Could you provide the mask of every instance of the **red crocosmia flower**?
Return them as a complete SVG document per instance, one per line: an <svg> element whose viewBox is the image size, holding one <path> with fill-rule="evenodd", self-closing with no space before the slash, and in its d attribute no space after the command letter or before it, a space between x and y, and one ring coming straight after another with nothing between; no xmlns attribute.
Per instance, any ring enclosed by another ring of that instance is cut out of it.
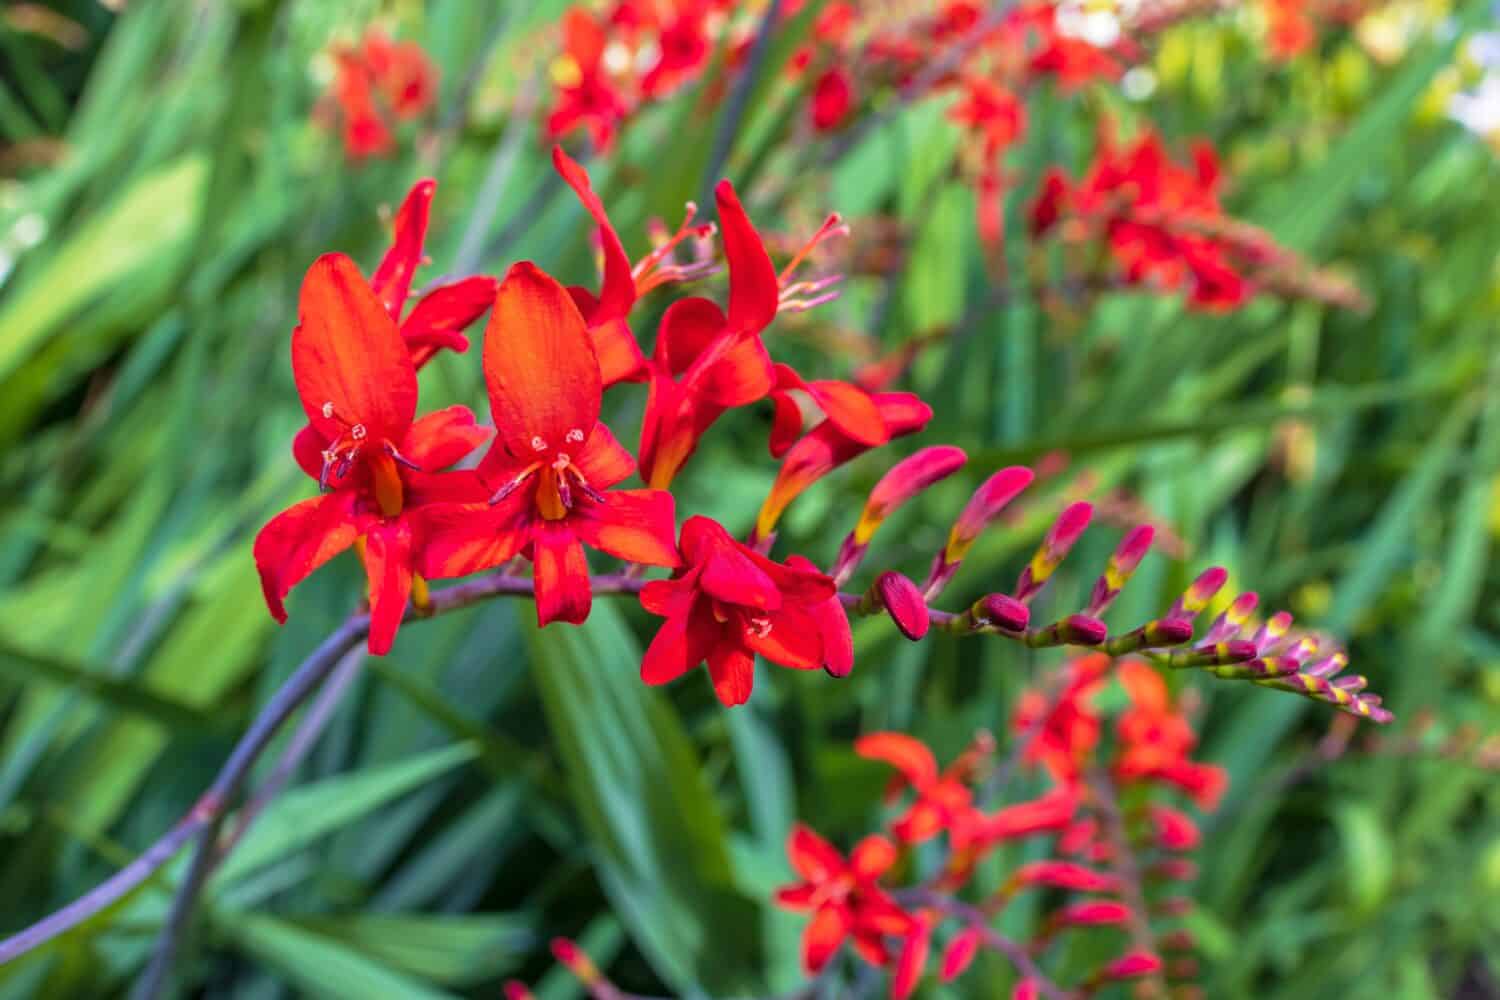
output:
<svg viewBox="0 0 1500 1000"><path fill-rule="evenodd" d="M787 842L788 857L801 882L778 890L775 899L779 906L796 911L811 911L813 915L803 934L803 966L809 975L815 975L827 965L847 938L863 958L881 968L892 961L884 939L908 934L916 920L896 904L878 884L878 880L896 861L899 853L891 842L878 834L864 838L846 859L829 843L807 827L797 823Z"/></svg>
<svg viewBox="0 0 1500 1000"><path fill-rule="evenodd" d="M842 66L834 66L824 71L813 84L810 108L810 120L814 129L820 132L828 132L838 129L846 122L854 105L854 88L849 73Z"/></svg>
<svg viewBox="0 0 1500 1000"><path fill-rule="evenodd" d="M759 336L777 315L780 291L778 276L760 238L727 180L717 186L716 197L730 279L728 312L706 299L692 296L673 303L664 314L651 366L650 390L643 422L640 456L642 473L649 485L666 488L695 450L706 429L728 408L747 405L765 397L774 386L773 364Z"/></svg>
<svg viewBox="0 0 1500 1000"><path fill-rule="evenodd" d="M815 621L823 641L823 668L830 676L843 677L851 673L854 663L854 653L851 630L846 612L839 596L835 594L823 601L810 605L809 610ZM791 555L785 562L790 569L814 573L822 573L809 559L799 555Z"/></svg>
<svg viewBox="0 0 1500 1000"><path fill-rule="evenodd" d="M721 525L702 516L689 518L681 530L681 551L686 567L674 579L649 582L640 593L641 603L648 612L667 618L648 648L642 664L642 679L650 685L668 683L705 660L718 698L727 706L743 704L752 693L755 653L785 667L808 670L826 666L829 646L850 644L848 620L827 614L829 600L837 600L834 581L804 564L780 565L733 539ZM824 629L836 630L825 638Z"/></svg>
<svg viewBox="0 0 1500 1000"><path fill-rule="evenodd" d="M1025 106L1012 92L987 77L973 76L963 80L963 97L948 110L949 119L973 130L982 138L985 159L989 160L999 155L1021 136L1026 126Z"/></svg>
<svg viewBox="0 0 1500 1000"><path fill-rule="evenodd" d="M587 128L594 147L601 152L609 151L619 127L630 112L630 104L626 95L614 83L604 65L604 54L609 40L602 26L583 7L572 7L564 14L562 22L563 53L553 68L553 77L559 83L556 101L548 116L546 126L549 137L560 137L580 126Z"/></svg>
<svg viewBox="0 0 1500 1000"><path fill-rule="evenodd" d="M956 767L940 775L934 755L918 740L900 733L882 732L860 737L855 744L855 752L866 758L885 761L895 767L916 795L915 802L891 824L892 832L905 843L919 843L957 825L969 822L973 811L972 792L964 781L967 764L961 771ZM899 783L893 786L893 791L902 787Z"/></svg>
<svg viewBox="0 0 1500 1000"><path fill-rule="evenodd" d="M437 96L438 70L416 43L409 41L394 43L382 32L372 29L365 36L360 54L365 68L379 89L391 111L397 119L403 120L419 116L432 106Z"/></svg>
<svg viewBox="0 0 1500 1000"><path fill-rule="evenodd" d="M584 320L563 286L527 261L513 266L498 291L485 340L484 370L498 437L476 471L491 495L489 505L446 505L423 511L423 575L430 577L462 577L526 553L534 564L538 623L585 621L591 607L591 588L584 544L638 564L674 566L679 562L673 541L674 507L671 495L659 490L607 490L631 474L635 463L598 418L602 391L599 365Z"/></svg>
<svg viewBox="0 0 1500 1000"><path fill-rule="evenodd" d="M268 606L279 623L286 620L283 600L294 586L330 558L359 541L370 585L371 622L368 647L377 656L388 651L405 611L421 540L413 517L428 504L476 498L480 490L471 473L434 473L466 456L489 436L465 407L454 407L414 420L417 398L416 372L408 350L389 315L352 261L333 253L316 261L304 280L292 350L294 379L310 424L293 446L302 469L320 482L324 495L294 505L271 520L256 537L254 555Z"/></svg>
<svg viewBox="0 0 1500 1000"><path fill-rule="evenodd" d="M778 363L774 365L775 381L770 397L775 407L769 446L772 457L783 457L803 431L803 413L795 394L799 392L809 398L843 436L868 448L886 444L891 434L871 394L849 383L833 380L805 380L787 365Z"/></svg>
<svg viewBox="0 0 1500 1000"><path fill-rule="evenodd" d="M1173 705L1165 682L1158 672L1147 663L1132 659L1120 663L1118 675L1130 698L1131 707L1118 715L1117 726L1120 746L1114 767L1116 777L1123 782L1158 780L1177 786L1192 796L1200 808L1213 809L1227 784L1227 776L1223 769L1190 761L1190 755L1196 744L1196 736L1189 722Z"/></svg>
<svg viewBox="0 0 1500 1000"><path fill-rule="evenodd" d="M677 16L656 36L659 55L656 61L641 79L641 91L648 99L661 97L692 76L706 64L712 52L712 44L707 31L708 10L702 5L681 5Z"/></svg>
<svg viewBox="0 0 1500 1000"><path fill-rule="evenodd" d="M377 107L371 81L362 62L351 52L337 53L337 70L330 93L338 108L342 137L346 153L354 161L390 154L395 146L394 134Z"/></svg>
<svg viewBox="0 0 1500 1000"><path fill-rule="evenodd" d="M1101 724L1099 716L1091 703L1109 668L1110 660L1106 654L1090 654L1071 661L1067 682L1050 707L1046 696L1037 691L1027 691L1020 700L1016 711L1014 727L1017 733L1028 733L1035 725L1041 727L1026 754L1027 761L1039 761L1061 784L1070 785L1080 781L1082 763L1099 743Z"/></svg>
<svg viewBox="0 0 1500 1000"><path fill-rule="evenodd" d="M497 281L490 276L473 276L437 286L420 297L407 315L402 319L416 270L425 262L424 243L436 182L426 178L413 186L395 217L392 244L371 279L371 286L398 327L418 369L444 348L463 353L470 344L463 331L489 309L494 300Z"/></svg>
<svg viewBox="0 0 1500 1000"><path fill-rule="evenodd" d="M787 450L776 479L758 514L755 531L756 539L768 538L788 505L811 485L834 469L868 451L871 446L848 435L831 417L816 426ZM912 393L875 393L871 398L885 427L887 439L914 433L925 427L932 417L932 409Z"/></svg>

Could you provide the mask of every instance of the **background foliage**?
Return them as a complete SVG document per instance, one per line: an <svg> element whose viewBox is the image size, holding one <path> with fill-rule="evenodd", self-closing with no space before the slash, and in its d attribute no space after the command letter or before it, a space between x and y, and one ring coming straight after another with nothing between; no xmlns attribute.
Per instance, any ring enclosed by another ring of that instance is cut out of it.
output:
<svg viewBox="0 0 1500 1000"><path fill-rule="evenodd" d="M933 105L898 109L850 149L778 141L790 106L768 88L737 130L727 169L764 227L805 234L828 209L895 235L900 267L851 281L842 300L778 329L812 374L847 375L851 361L821 344L830 331L861 330L888 347L946 329L911 379L938 414L918 444L949 440L971 451L969 471L934 490L880 537L884 560L918 574L968 490L994 465L1067 456L1020 519L986 537L955 584L955 599L1012 579L1060 497L1127 489L1182 539L1181 560L1152 556L1115 614L1143 621L1211 560L1305 622L1348 636L1353 662L1398 714L1396 727L1312 768L1331 713L1246 685L1198 685L1208 757L1229 767L1233 784L1203 851L1195 914L1209 996L1493 996L1500 978L1500 788L1472 748L1500 715L1500 576L1491 560L1500 467L1500 184L1494 152L1439 112L1456 63L1454 32L1421 32L1387 65L1342 31L1288 67L1267 63L1233 17L1173 29L1153 59L1159 86L1141 102L1098 93L1036 95L1011 215L1048 161L1081 166L1101 112L1216 140L1235 180L1231 206L1298 249L1346 269L1372 297L1368 314L1265 303L1226 317L1201 317L1154 296L1114 294L1085 316L1045 306L1019 225L1007 240L1009 285L998 291L977 247L971 191L952 176L954 134ZM84 0L48 4L84 29L69 48L0 21L0 859L0 930L16 929L97 883L186 812L262 699L358 599L358 572L347 562L300 587L285 629L265 614L248 551L255 529L308 488L287 454L300 416L286 360L297 286L311 259L336 248L371 266L385 240L379 216L419 175L437 176L430 273L498 272L522 257L578 281L592 275L583 215L555 183L531 111L551 4L132 1L122 14ZM879 727L905 727L951 756L982 726L1003 734L1011 704L1048 656L979 641L906 644L881 620L858 628L859 667L847 681L763 673L751 707L723 712L700 677L657 691L638 683L639 646L653 623L630 603L599 602L586 628L535 630L529 607L493 603L404 630L390 658L369 662L320 746L215 879L187 971L215 996L493 996L504 974L542 975L550 935L573 934L628 987L692 995L747 995L796 986L798 920L767 903L788 874L781 845L794 816L849 839L866 829L884 772L852 755L850 737ZM310 118L331 37L350 37L378 12L444 67L438 115L396 158L353 168ZM645 220L700 194L719 115L690 89L628 131L618 152L590 166L628 246L640 249ZM0 997L108 995L130 982L160 925L180 863L92 922L0 972ZM679 505L744 530L773 476L761 422L740 420L717 430L681 483ZM828 559L888 456L840 472L796 504L782 528L800 549ZM477 363L443 356L424 380L424 405L483 402ZM982 967L963 982L977 996L1000 987L1003 971ZM1115 539L1105 530L1072 563L1097 568ZM549 1000L578 994L571 978L551 972L538 992ZM1468 27L1488 18L1483 3L1447 12ZM1054 599L1077 593L1090 580L1062 577Z"/></svg>

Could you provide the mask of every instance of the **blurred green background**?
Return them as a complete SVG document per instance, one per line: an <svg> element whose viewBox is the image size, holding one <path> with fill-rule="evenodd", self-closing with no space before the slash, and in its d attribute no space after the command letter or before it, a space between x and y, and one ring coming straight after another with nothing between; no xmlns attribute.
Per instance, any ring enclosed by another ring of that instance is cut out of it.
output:
<svg viewBox="0 0 1500 1000"><path fill-rule="evenodd" d="M1235 585L1347 639L1353 663L1399 717L1374 743L1363 727L1338 761L1314 762L1333 713L1262 689L1194 681L1206 751L1233 776L1225 807L1209 824L1193 915L1209 997L1500 996L1500 798L1493 739L1500 716L1500 575L1489 556L1500 521L1500 175L1495 146L1446 117L1446 101L1481 75L1463 41L1495 18L1485 4L1385 4L1382 34L1337 29L1290 66L1268 63L1234 16L1172 29L1150 61L1155 88L1136 102L1103 92L1034 94L1028 140L1012 155L1014 220L1046 163L1086 164L1099 115L1154 122L1176 143L1207 135L1226 156L1232 210L1357 281L1373 302L1367 315L1263 300L1230 316L1197 316L1161 296L1111 293L1085 315L1062 315L1023 286L1038 275L1020 225L1011 227L1004 307L976 242L972 191L952 171L957 135L936 105L898 109L849 150L792 141L795 88L768 81L755 91L726 165L762 228L804 235L832 208L897 251L891 274L852 276L841 300L773 330L779 349L812 376L848 377L853 357L823 346L841 331L861 331L888 348L942 329L953 334L910 377L937 415L927 432L841 471L796 502L783 525L782 549L830 559L873 481L899 454L939 441L965 446L972 462L882 531L871 562L921 573L969 490L996 466L1065 452L1068 465L1033 489L1023 517L985 537L943 604L1008 585L1062 498L1124 490L1182 541L1151 557L1110 618L1133 623L1160 611L1203 565L1228 565ZM502 271L518 258L592 285L587 224L552 174L535 109L559 2L208 2L55 0L0 6L0 928L15 931L111 874L186 812L265 697L359 599L359 568L346 556L298 588L284 629L266 614L248 550L260 523L313 488L288 453L301 418L286 362L300 276L318 253L339 249L371 269L386 243L381 216L419 176L438 178L426 274ZM851 737L881 727L907 728L951 756L982 726L1003 734L1016 694L1056 657L977 640L904 643L886 621L860 624L856 673L843 683L762 668L753 705L726 713L698 674L662 691L638 683L639 650L656 622L628 602L599 601L585 628L536 631L530 607L503 601L406 628L389 658L366 663L320 744L214 880L181 972L210 996L495 996L504 975L539 979L545 1000L579 995L544 954L553 933L576 935L625 987L679 995L749 995L796 986L799 919L770 907L771 889L790 878L781 845L794 816L846 842L872 827L884 769L853 757ZM439 105L389 159L353 167L309 114L327 78L329 42L352 39L376 16L443 68ZM642 251L647 217L675 219L700 191L720 115L691 88L629 127L618 149L590 166L628 249ZM183 867L180 859L111 910L0 973L0 997L111 996L139 971ZM746 529L776 470L763 448L769 413L756 408L721 423L680 482L677 507ZM423 409L464 401L485 413L477 356L439 358L423 374ZM1054 610L1075 608L1125 521L1092 531L1051 589ZM1008 981L999 963L982 964L955 988L927 987L927 996L996 996ZM628 386L605 404L621 440L635 441L643 392ZM48 9L73 27L40 32L20 8ZM648 339L663 303L652 299L636 329Z"/></svg>

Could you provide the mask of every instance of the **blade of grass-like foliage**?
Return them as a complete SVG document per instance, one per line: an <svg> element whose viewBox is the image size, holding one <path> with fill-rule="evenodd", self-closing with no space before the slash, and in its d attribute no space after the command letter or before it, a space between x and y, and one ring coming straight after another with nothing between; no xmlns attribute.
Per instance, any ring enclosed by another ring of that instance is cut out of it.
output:
<svg viewBox="0 0 1500 1000"><path fill-rule="evenodd" d="M210 715L195 707L152 691L130 681L117 679L96 667L90 667L47 652L28 649L0 636L0 667L18 681L45 680L80 692L104 705L139 716L177 731L209 728L216 724Z"/></svg>
<svg viewBox="0 0 1500 1000"><path fill-rule="evenodd" d="M190 155L157 170L126 190L107 211L93 218L68 239L43 269L15 291L0 314L0 384L65 321L106 290L128 280L137 269L158 266L163 259L170 260L183 250L198 220L201 192L207 177L207 163L203 158Z"/></svg>
<svg viewBox="0 0 1500 1000"><path fill-rule="evenodd" d="M285 858L447 772L478 757L478 747L467 743L443 747L391 764L333 777L288 791L269 805L217 874L216 880L229 883L262 867Z"/></svg>
<svg viewBox="0 0 1500 1000"><path fill-rule="evenodd" d="M306 929L343 943L397 970L443 986L463 986L494 978L512 969L536 944L536 935L530 930L531 918L525 915L479 913L447 915L353 913L347 916L305 919L297 922Z"/></svg>
<svg viewBox="0 0 1500 1000"><path fill-rule="evenodd" d="M530 658L550 728L566 766L575 804L582 816L606 893L658 975L679 993L696 996L742 992L753 988L755 907L734 891L725 822L706 782L699 759L681 723L662 693L642 685L639 678L641 649L611 604L598 602L585 625L574 628L527 629Z"/></svg>
<svg viewBox="0 0 1500 1000"><path fill-rule="evenodd" d="M309 930L289 921L260 915L238 914L220 917L219 924L234 943L261 962L282 974L298 989L299 995L337 1000L369 1000L376 997L398 997L416 1000L439 1000L455 996L378 961L344 942Z"/></svg>

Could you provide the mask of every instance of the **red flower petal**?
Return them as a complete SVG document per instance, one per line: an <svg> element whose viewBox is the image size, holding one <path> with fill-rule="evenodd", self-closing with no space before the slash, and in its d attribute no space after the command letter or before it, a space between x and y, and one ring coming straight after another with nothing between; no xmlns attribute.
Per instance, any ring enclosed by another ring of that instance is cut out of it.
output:
<svg viewBox="0 0 1500 1000"><path fill-rule="evenodd" d="M362 425L369 441L400 441L413 420L417 402L417 376L405 346L392 321L353 262L341 254L328 254L318 259L309 270L301 288L298 325L292 335L292 359L295 380L303 406L313 426L331 441L345 434L351 425ZM325 416L325 407L331 403L333 416Z"/></svg>
<svg viewBox="0 0 1500 1000"><path fill-rule="evenodd" d="M651 685L669 683L704 661L719 636L720 629L707 612L696 607L691 607L669 617L663 624L647 649L642 662L642 681Z"/></svg>
<svg viewBox="0 0 1500 1000"><path fill-rule="evenodd" d="M589 434L581 454L574 454L573 462L594 489L602 491L629 477L635 471L635 460L604 423L597 423Z"/></svg>
<svg viewBox="0 0 1500 1000"><path fill-rule="evenodd" d="M531 461L553 451L579 451L569 436L588 435L598 421L602 387L598 362L581 314L562 286L528 261L513 265L498 291L485 339L483 365L496 425L508 452L518 460Z"/></svg>
<svg viewBox="0 0 1500 1000"><path fill-rule="evenodd" d="M417 508L408 515L418 542L417 572L426 579L442 579L463 576L500 565L520 553L528 540L530 498L521 491L499 504L439 504Z"/></svg>
<svg viewBox="0 0 1500 1000"><path fill-rule="evenodd" d="M854 746L856 753L869 759L883 761L890 764L903 774L911 784L919 788L937 781L938 767L932 752L918 740L905 734L893 732L880 732L863 736L857 739Z"/></svg>
<svg viewBox="0 0 1500 1000"><path fill-rule="evenodd" d="M294 459L302 470L314 479L320 478L324 463L323 452L330 442L323 434L310 424L303 427L294 437L292 448Z"/></svg>
<svg viewBox="0 0 1500 1000"><path fill-rule="evenodd" d="M349 491L339 491L300 502L275 516L261 529L254 542L253 553L267 604L274 618L283 624L287 620L283 600L294 586L334 556L351 546L368 525L369 518L355 514L356 495Z"/></svg>
<svg viewBox="0 0 1500 1000"><path fill-rule="evenodd" d="M438 287L420 299L401 326L400 331L413 357L414 364L420 367L440 349L446 348L461 353L468 348L468 339L462 332L493 305L498 283L495 279L487 276L474 276Z"/></svg>
<svg viewBox="0 0 1500 1000"><path fill-rule="evenodd" d="M933 923L931 918L924 914L918 917L915 926L905 940L892 981L892 997L896 1000L904 1000L913 992L925 969L930 950Z"/></svg>
<svg viewBox="0 0 1500 1000"><path fill-rule="evenodd" d="M574 191L585 209L593 218L597 225L603 252L604 272L598 299L596 316L603 321L622 318L628 313L636 298L631 264L618 236L608 218L602 202L592 188L590 179L584 168L571 158L558 146L554 146L552 156L555 168Z"/></svg>
<svg viewBox="0 0 1500 1000"><path fill-rule="evenodd" d="M678 566L680 560L675 543L675 509L673 496L665 491L643 489L611 491L605 504L588 503L579 506L568 520L570 526L584 544L630 562L661 566Z"/></svg>
<svg viewBox="0 0 1500 1000"><path fill-rule="evenodd" d="M803 823L794 823L785 845L789 861L798 875L812 883L821 883L834 877L845 869L844 857L825 839Z"/></svg>
<svg viewBox="0 0 1500 1000"><path fill-rule="evenodd" d="M805 971L811 976L821 971L836 953L850 932L852 921L847 909L838 903L827 903L816 912L805 928L802 940L803 963Z"/></svg>
<svg viewBox="0 0 1500 1000"><path fill-rule="evenodd" d="M393 241L371 279L371 287L393 320L398 322L416 270L422 262L425 233L428 225L430 205L435 191L436 181L424 178L412 186L395 217Z"/></svg>
<svg viewBox="0 0 1500 1000"><path fill-rule="evenodd" d="M898 849L888 838L875 834L866 837L857 844L851 853L849 861L850 867L858 879L873 881L882 876L898 859Z"/></svg>
<svg viewBox="0 0 1500 1000"><path fill-rule="evenodd" d="M450 407L425 415L414 422L401 446L402 455L425 471L436 472L453 465L488 440L492 432L489 428L479 426L473 413L467 407L459 405Z"/></svg>
<svg viewBox="0 0 1500 1000"><path fill-rule="evenodd" d="M539 627L559 620L579 624L586 620L591 608L592 594L589 570L582 545L567 521L533 521L532 536L535 592Z"/></svg>
<svg viewBox="0 0 1500 1000"><path fill-rule="evenodd" d="M789 668L807 670L818 669L823 666L823 647L816 620L806 611L800 608L784 606L779 610L768 613L765 620L768 626L764 630L752 623L743 636L745 645L770 661Z"/></svg>
<svg viewBox="0 0 1500 1000"><path fill-rule="evenodd" d="M743 647L733 642L721 641L708 651L707 664L716 695L725 706L733 707L747 702L752 692L754 677L754 657Z"/></svg>
<svg viewBox="0 0 1500 1000"><path fill-rule="evenodd" d="M748 218L731 183L727 180L719 182L715 190L724 250L730 273L728 324L737 338L758 333L771 323L778 309L780 290L778 276L761 239Z"/></svg>
<svg viewBox="0 0 1500 1000"><path fill-rule="evenodd" d="M385 655L390 649L405 612L412 585L412 531L404 518L380 521L366 534L365 564L369 585L371 626L368 638L368 651L374 655Z"/></svg>
<svg viewBox="0 0 1500 1000"><path fill-rule="evenodd" d="M711 342L725 330L727 320L716 303L701 297L688 297L673 302L662 315L654 354L657 363L673 376L681 376L704 351Z"/></svg>

